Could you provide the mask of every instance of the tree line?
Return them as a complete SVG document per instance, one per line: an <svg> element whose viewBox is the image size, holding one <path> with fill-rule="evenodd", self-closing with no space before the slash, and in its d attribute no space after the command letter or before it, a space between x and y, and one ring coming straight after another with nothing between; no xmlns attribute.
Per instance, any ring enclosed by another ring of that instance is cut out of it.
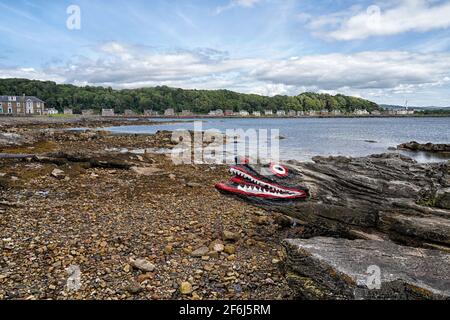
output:
<svg viewBox="0 0 450 320"><path fill-rule="evenodd" d="M99 111L103 108L109 108L114 109L116 113L123 113L127 108L139 113L150 109L161 112L171 107L177 112L184 110L189 110L196 113L205 114L212 110L220 109L237 111L246 110L250 112L257 111L271 110L320 111L325 110L329 111L338 110L344 113L362 109L369 111L380 110L380 105L364 99L339 94L334 96L328 94L304 93L294 96L279 95L270 97L253 94L246 94L238 93L227 90L187 90L163 86L135 89L115 90L111 88L88 86L81 87L68 84L57 84L53 82L22 79L0 79L0 95L22 95L35 96L45 101L49 108L53 107L60 111L66 108L72 108L75 113L79 113L83 110L88 109Z"/></svg>

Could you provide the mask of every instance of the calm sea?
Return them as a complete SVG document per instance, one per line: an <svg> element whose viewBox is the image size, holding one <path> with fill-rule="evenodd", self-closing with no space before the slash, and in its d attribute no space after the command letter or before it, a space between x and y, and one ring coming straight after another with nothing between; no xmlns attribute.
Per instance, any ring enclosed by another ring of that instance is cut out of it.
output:
<svg viewBox="0 0 450 320"><path fill-rule="evenodd" d="M278 129L285 139L280 141L280 157L284 160L292 159L306 161L317 155L330 155L361 156L394 151L388 151L388 147L396 147L398 144L411 141L439 143L450 143L450 118L425 118L331 118L321 119L317 118L295 119L202 119L203 130L212 129L217 129L223 132L228 129ZM119 133L132 133L136 134L153 133L159 130L174 130L183 129L194 130L194 124L187 118L184 122L171 124L144 126L126 126L106 128L108 130ZM433 155L424 153L402 152L414 158L420 162L430 162L445 161L450 157L442 155Z"/></svg>

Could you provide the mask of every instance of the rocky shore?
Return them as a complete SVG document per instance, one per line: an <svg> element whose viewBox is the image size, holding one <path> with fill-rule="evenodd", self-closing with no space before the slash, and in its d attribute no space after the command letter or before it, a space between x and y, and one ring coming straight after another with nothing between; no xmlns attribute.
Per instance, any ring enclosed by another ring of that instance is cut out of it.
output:
<svg viewBox="0 0 450 320"><path fill-rule="evenodd" d="M289 162L290 182L307 188L310 196L306 201L281 203L243 201L220 194L213 188L214 184L229 179L228 167L213 165L175 165L166 152L174 147L170 132L159 132L154 135L123 135L94 130L68 131L70 127L100 127L125 124L124 120L90 120L84 124L62 121L47 123L10 119L2 125L0 135L0 299L250 299L448 299L450 295L450 215L448 163L434 164L419 164L400 154L387 154L354 159L343 157L316 157L312 163ZM372 267L379 268L379 277L372 282L367 280Z"/></svg>
<svg viewBox="0 0 450 320"><path fill-rule="evenodd" d="M148 136L119 135L93 131L75 132L62 130L75 124L63 122L51 124L52 130L47 130L48 124L31 122L16 127L11 122L0 131L7 142L0 145L0 154L13 154L15 158L0 158L0 299L288 299L293 296L279 267L283 254L281 240L295 233L296 229L281 229L274 216L261 209L222 196L214 190L213 185L228 175L225 167L205 165L191 165L175 166L167 155L140 151L174 147L168 132ZM68 284L75 280L73 270L80 270L80 290L71 290Z"/></svg>

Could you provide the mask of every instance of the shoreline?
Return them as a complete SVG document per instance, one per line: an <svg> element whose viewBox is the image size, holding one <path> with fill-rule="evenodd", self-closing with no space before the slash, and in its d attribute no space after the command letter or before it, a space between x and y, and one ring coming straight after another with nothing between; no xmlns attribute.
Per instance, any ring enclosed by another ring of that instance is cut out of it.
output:
<svg viewBox="0 0 450 320"><path fill-rule="evenodd" d="M152 124L152 120L181 119L179 120L199 119L253 119L257 120L268 119L375 119L396 118L400 119L411 118L449 118L450 114L432 115L426 115L346 115L337 116L331 115L301 116L227 116L212 116L204 115L182 116L142 116L144 115L128 116L120 115L108 117L98 116L89 116L75 115L68 117L57 117L35 116L18 116L0 115L0 126L4 123L12 120L19 124L22 123L26 124L34 121L42 123L54 124L63 123L85 122L90 123L94 122L135 121L147 121Z"/></svg>

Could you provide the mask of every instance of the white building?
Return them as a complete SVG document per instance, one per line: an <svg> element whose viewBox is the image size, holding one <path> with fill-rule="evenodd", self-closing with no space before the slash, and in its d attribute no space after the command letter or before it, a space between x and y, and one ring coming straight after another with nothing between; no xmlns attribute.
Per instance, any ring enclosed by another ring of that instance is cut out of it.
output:
<svg viewBox="0 0 450 320"><path fill-rule="evenodd" d="M273 115L273 111L271 110L265 110L264 113L266 116L272 116Z"/></svg>
<svg viewBox="0 0 450 320"><path fill-rule="evenodd" d="M253 114L253 116L257 117L261 117L261 112L259 111L254 111Z"/></svg>
<svg viewBox="0 0 450 320"><path fill-rule="evenodd" d="M219 109L215 110L213 110L209 112L209 116L213 116L220 117L224 116L224 114L223 110Z"/></svg>
<svg viewBox="0 0 450 320"><path fill-rule="evenodd" d="M239 113L239 115L245 117L249 116L249 112L245 110L241 110Z"/></svg>
<svg viewBox="0 0 450 320"><path fill-rule="evenodd" d="M102 117L114 117L115 115L114 109L102 109Z"/></svg>
<svg viewBox="0 0 450 320"><path fill-rule="evenodd" d="M132 111L134 110L128 109L124 111L124 115L127 116L136 116L136 112Z"/></svg>
<svg viewBox="0 0 450 320"><path fill-rule="evenodd" d="M58 114L58 110L54 108L47 108L49 109L44 109L44 115L54 115Z"/></svg>
<svg viewBox="0 0 450 320"><path fill-rule="evenodd" d="M149 117L154 116L158 116L159 114L158 112L151 109L148 109L144 111L144 116Z"/></svg>
<svg viewBox="0 0 450 320"><path fill-rule="evenodd" d="M170 109L165 110L164 115L165 116L175 116L175 112L173 108L168 108Z"/></svg>
<svg viewBox="0 0 450 320"><path fill-rule="evenodd" d="M279 110L276 112L277 116L286 116L286 112L283 110Z"/></svg>
<svg viewBox="0 0 450 320"><path fill-rule="evenodd" d="M70 108L64 108L64 115L73 115L73 110Z"/></svg>
<svg viewBox="0 0 450 320"><path fill-rule="evenodd" d="M194 114L189 110L182 110L181 115L182 116L191 116Z"/></svg>
<svg viewBox="0 0 450 320"><path fill-rule="evenodd" d="M84 109L86 110L82 110L82 115L85 116L90 116L94 115L94 110L92 109Z"/></svg>
<svg viewBox="0 0 450 320"><path fill-rule="evenodd" d="M370 114L367 110L363 109L358 109L360 110L356 110L354 113L355 115L362 116L368 115Z"/></svg>

